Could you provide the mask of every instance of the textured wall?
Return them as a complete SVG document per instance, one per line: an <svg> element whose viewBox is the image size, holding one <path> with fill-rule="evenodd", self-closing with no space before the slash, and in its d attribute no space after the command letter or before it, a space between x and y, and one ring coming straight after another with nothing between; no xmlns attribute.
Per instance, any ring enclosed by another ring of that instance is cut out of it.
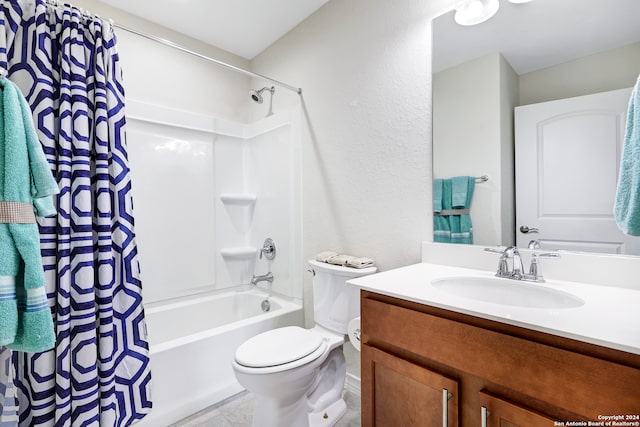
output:
<svg viewBox="0 0 640 427"><path fill-rule="evenodd" d="M430 61L431 39L430 19L452 1L429 2L413 0L394 1L332 0L251 62L252 69L303 88L303 105L306 122L303 144L304 240L304 258L308 259L321 250L329 249L374 257L382 270L419 261L421 240L431 238L430 196L431 192L431 82ZM277 88L273 108L284 108L297 100L297 96Z"/></svg>
<svg viewBox="0 0 640 427"><path fill-rule="evenodd" d="M303 262L326 249L375 258L379 268L385 270L420 261L420 242L432 239L431 185L431 19L451 9L454 0L404 0L398 1L332 0L251 62L252 70L303 88L303 109L305 124L302 145L303 203ZM299 103L298 96L283 89L276 89L274 110ZM311 277L305 276L305 310L308 327L313 324ZM359 376L359 354L346 348L350 374ZM264 114L264 107L254 107L254 115ZM256 87L265 82L255 82Z"/></svg>

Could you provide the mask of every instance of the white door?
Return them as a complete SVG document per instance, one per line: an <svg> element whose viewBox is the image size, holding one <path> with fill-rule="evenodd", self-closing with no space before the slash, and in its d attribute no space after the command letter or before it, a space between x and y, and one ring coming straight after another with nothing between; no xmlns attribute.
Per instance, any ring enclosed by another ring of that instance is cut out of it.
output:
<svg viewBox="0 0 640 427"><path fill-rule="evenodd" d="M613 210L627 109L631 88L519 107L515 108L516 232L516 242L519 247L526 247L531 239L540 240L542 248L640 255L640 238L627 236L620 232L613 217Z"/></svg>

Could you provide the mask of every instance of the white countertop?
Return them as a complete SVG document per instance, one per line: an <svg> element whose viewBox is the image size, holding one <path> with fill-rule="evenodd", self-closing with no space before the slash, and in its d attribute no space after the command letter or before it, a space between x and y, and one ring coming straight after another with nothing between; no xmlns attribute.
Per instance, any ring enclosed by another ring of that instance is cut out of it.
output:
<svg viewBox="0 0 640 427"><path fill-rule="evenodd" d="M598 345L640 355L640 290L556 280L540 284L525 282L529 285L546 287L572 294L585 301L584 305L574 308L548 309L521 307L484 302L451 294L431 285L431 281L442 278L467 276L484 277L493 277L494 273L487 271L425 263L408 266L351 280L347 283L369 291L452 311ZM520 282L513 279L513 286L520 286Z"/></svg>

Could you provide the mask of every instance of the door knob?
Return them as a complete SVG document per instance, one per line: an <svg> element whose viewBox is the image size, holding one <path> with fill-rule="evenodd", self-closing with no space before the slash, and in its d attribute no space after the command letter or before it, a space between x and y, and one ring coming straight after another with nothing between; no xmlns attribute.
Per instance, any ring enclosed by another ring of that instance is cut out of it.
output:
<svg viewBox="0 0 640 427"><path fill-rule="evenodd" d="M524 234L531 233L538 233L540 229L536 228L529 228L528 226L524 225L520 227L520 232Z"/></svg>

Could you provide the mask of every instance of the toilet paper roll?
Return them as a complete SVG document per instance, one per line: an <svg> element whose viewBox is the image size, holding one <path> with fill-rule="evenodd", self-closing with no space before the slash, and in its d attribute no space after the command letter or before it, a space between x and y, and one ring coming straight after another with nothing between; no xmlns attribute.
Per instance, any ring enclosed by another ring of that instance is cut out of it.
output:
<svg viewBox="0 0 640 427"><path fill-rule="evenodd" d="M347 329L348 329L348 334L351 344L355 347L357 351L361 351L360 328L360 316L349 321Z"/></svg>

